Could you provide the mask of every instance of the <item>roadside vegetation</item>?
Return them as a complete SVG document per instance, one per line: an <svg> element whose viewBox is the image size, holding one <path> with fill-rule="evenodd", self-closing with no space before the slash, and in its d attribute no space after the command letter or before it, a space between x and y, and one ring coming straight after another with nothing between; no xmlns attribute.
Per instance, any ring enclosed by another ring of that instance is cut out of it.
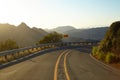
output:
<svg viewBox="0 0 120 80"><path fill-rule="evenodd" d="M0 64L2 64L15 60L28 55L33 54L36 52L46 49L50 48L54 48L56 46L52 45L48 45L50 46L43 46L35 48L33 48L26 50L16 52L12 54L2 55L4 56L0 55ZM36 44L40 44L53 43L62 42L63 35L56 32L52 32L54 33L50 33L44 37L44 38L37 42L39 43ZM10 40L6 40L5 42L0 42L0 51L10 50L19 48L16 42L12 40L8 39Z"/></svg>
<svg viewBox="0 0 120 80"><path fill-rule="evenodd" d="M120 62L120 21L119 21L112 23L112 24L106 34L104 38L100 43L99 46L93 47L92 54L92 55L98 59L106 62L107 63L116 63Z"/></svg>
<svg viewBox="0 0 120 80"><path fill-rule="evenodd" d="M0 42L0 51L10 50L19 48L17 44L14 40L10 39L7 40L3 42Z"/></svg>
<svg viewBox="0 0 120 80"><path fill-rule="evenodd" d="M35 48L32 48L25 50L14 52L14 50L12 54L2 55L0 55L0 65L14 60L24 57L28 55L33 54L36 52L46 49L50 48L54 48L56 46L52 45L48 45L50 46L43 46Z"/></svg>
<svg viewBox="0 0 120 80"><path fill-rule="evenodd" d="M47 35L42 39L37 42L37 44L41 44L52 43L62 42L63 35L56 32L51 32L53 33L50 33Z"/></svg>

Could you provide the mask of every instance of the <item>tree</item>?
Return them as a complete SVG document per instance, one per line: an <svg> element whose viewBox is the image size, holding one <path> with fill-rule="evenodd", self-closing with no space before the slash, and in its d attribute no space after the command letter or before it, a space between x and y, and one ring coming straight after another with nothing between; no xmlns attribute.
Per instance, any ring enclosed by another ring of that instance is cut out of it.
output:
<svg viewBox="0 0 120 80"><path fill-rule="evenodd" d="M0 42L0 51L10 50L19 48L17 44L14 40L9 39L4 42Z"/></svg>
<svg viewBox="0 0 120 80"><path fill-rule="evenodd" d="M53 33L50 33L44 37L44 38L39 41L38 40L38 44L40 44L53 43L62 42L63 35L56 32L51 32Z"/></svg>

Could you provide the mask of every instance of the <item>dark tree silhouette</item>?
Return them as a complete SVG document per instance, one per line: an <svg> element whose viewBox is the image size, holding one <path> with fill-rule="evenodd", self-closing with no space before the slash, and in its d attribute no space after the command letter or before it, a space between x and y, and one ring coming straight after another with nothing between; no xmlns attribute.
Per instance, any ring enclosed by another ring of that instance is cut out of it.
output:
<svg viewBox="0 0 120 80"><path fill-rule="evenodd" d="M38 44L53 43L62 42L63 35L56 32L51 32L53 33L50 33L44 37L44 38L39 41L38 40Z"/></svg>

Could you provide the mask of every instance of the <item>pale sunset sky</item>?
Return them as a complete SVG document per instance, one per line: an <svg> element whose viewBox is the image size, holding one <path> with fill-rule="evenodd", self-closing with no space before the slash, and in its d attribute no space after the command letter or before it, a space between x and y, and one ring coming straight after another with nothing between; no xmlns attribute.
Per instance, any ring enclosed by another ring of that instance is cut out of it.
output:
<svg viewBox="0 0 120 80"><path fill-rule="evenodd" d="M47 29L54 28L60 26L64 26L69 25L73 26L77 28L87 28L92 27L109 26L112 22L117 21L119 21L120 19L120 0L0 0L0 23L7 23L12 24L17 26L18 25L22 22L25 22L28 26L32 27L45 28L49 28Z"/></svg>

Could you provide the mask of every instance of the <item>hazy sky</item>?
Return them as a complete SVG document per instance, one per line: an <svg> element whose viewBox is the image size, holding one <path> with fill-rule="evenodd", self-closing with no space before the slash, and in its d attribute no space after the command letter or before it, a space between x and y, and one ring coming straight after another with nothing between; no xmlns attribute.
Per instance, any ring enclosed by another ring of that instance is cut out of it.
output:
<svg viewBox="0 0 120 80"><path fill-rule="evenodd" d="M8 23L16 25L18 25L22 22L24 22L30 26L31 27L35 27L33 26L44 28L53 28L59 26L64 26L69 25L74 26L77 28L84 28L100 26L109 26L112 22L120 20L120 0L0 0L0 23Z"/></svg>

